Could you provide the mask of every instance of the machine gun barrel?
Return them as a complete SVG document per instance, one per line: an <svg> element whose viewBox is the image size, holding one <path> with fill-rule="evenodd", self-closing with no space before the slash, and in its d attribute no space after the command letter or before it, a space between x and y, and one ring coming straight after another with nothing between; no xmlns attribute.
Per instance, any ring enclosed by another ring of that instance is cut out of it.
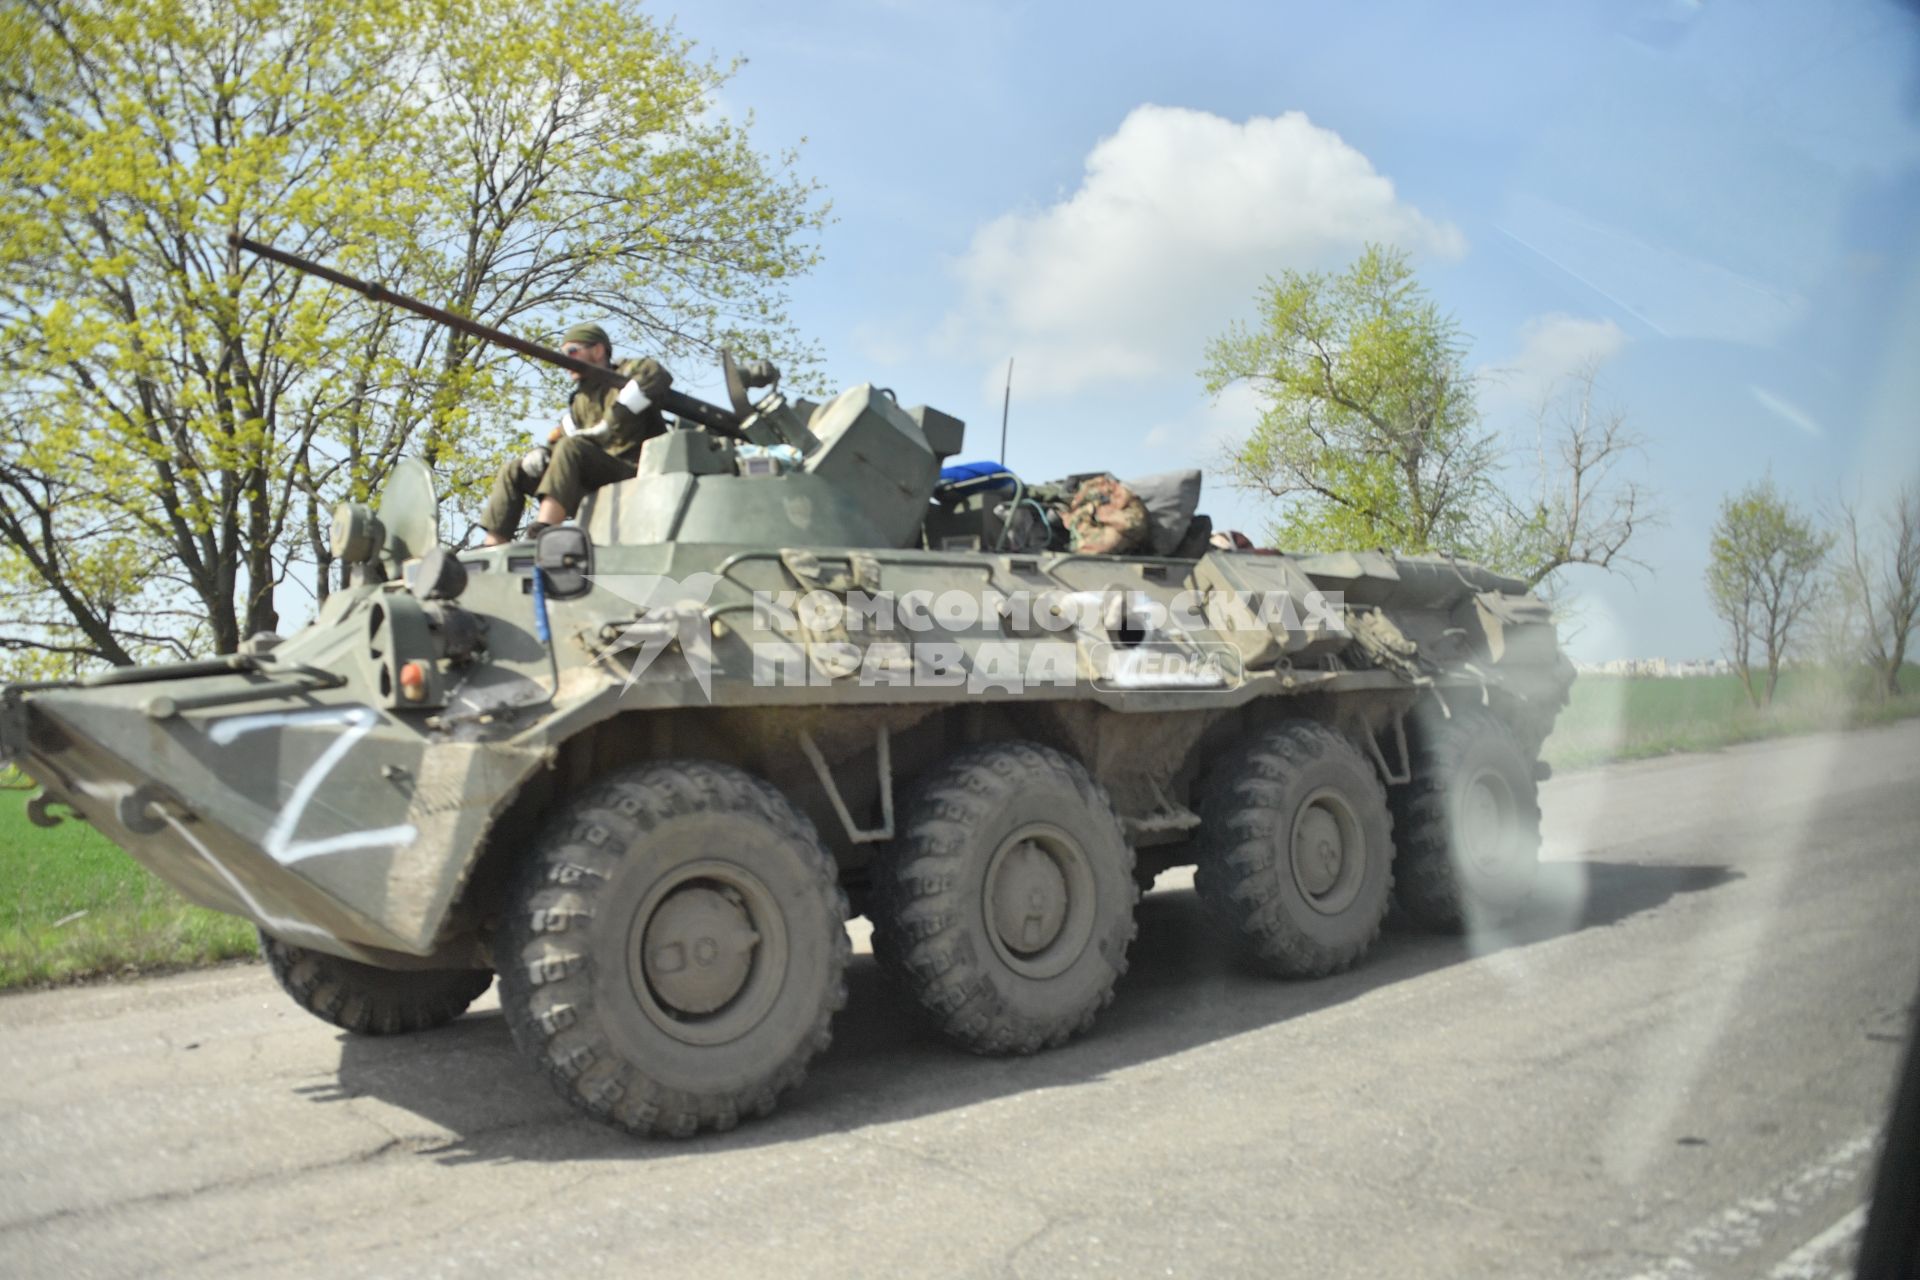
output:
<svg viewBox="0 0 1920 1280"><path fill-rule="evenodd" d="M610 370L519 337L389 289L383 284L358 278L236 233L229 236L229 244L270 260L352 290L376 302L393 304L437 323L535 359L592 378L607 378ZM669 388L657 401L662 409L716 431L731 434L737 432L741 418L725 409Z"/></svg>

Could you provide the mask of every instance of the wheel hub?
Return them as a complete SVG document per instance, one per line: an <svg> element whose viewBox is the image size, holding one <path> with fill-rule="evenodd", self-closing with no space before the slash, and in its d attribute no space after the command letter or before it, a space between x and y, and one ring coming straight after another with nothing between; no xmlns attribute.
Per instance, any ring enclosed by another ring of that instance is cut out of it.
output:
<svg viewBox="0 0 1920 1280"><path fill-rule="evenodd" d="M1324 806L1317 805L1310 808L1303 817L1294 852L1295 866L1303 888L1310 896L1324 895L1338 880L1345 856L1344 842L1338 821Z"/></svg>
<svg viewBox="0 0 1920 1280"><path fill-rule="evenodd" d="M1513 808L1512 795L1504 780L1494 773L1484 772L1472 777L1461 799L1459 822L1460 841L1468 858L1485 870L1497 870L1503 862L1511 835L1510 819Z"/></svg>
<svg viewBox="0 0 1920 1280"><path fill-rule="evenodd" d="M1330 915L1346 909L1357 897L1365 875L1367 851L1358 818L1348 800L1331 788L1314 793L1296 812L1290 833L1289 861L1294 881L1306 903L1315 911Z"/></svg>
<svg viewBox="0 0 1920 1280"><path fill-rule="evenodd" d="M1092 865L1080 841L1062 827L1046 821L1029 823L1006 835L987 863L980 902L982 930L995 954L1021 978L1043 981L1059 976L1073 966L1090 941L1097 912L1097 891Z"/></svg>
<svg viewBox="0 0 1920 1280"><path fill-rule="evenodd" d="M674 1013L705 1016L725 1006L741 992L751 974L755 950L761 939L739 894L732 890L689 884L674 891L653 913L641 942L645 977L660 1001Z"/></svg>
<svg viewBox="0 0 1920 1280"><path fill-rule="evenodd" d="M1068 909L1068 888L1064 874L1052 858L1031 840L1020 843L1002 858L990 890L991 923L1003 944L1019 955L1030 956L1041 952L1057 939L1065 923Z"/></svg>

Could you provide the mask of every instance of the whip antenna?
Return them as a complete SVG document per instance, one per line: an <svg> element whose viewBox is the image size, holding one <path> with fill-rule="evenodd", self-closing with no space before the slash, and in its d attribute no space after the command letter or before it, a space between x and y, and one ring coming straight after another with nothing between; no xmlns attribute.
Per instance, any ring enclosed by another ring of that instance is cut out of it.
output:
<svg viewBox="0 0 1920 1280"><path fill-rule="evenodd" d="M999 456L999 460L1004 467L1006 461L1007 443L1007 427L1010 404L1011 381L1014 362L1014 358L1010 356L1008 365L1003 404L1003 414Z"/></svg>

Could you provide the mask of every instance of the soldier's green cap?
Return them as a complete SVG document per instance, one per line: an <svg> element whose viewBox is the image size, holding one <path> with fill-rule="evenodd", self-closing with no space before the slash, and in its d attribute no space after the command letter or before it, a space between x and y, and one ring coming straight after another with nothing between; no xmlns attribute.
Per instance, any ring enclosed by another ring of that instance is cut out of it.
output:
<svg viewBox="0 0 1920 1280"><path fill-rule="evenodd" d="M597 324L586 323L572 326L563 333L562 342L568 344L579 344L584 346L597 345L605 346L611 349L611 342L605 330Z"/></svg>

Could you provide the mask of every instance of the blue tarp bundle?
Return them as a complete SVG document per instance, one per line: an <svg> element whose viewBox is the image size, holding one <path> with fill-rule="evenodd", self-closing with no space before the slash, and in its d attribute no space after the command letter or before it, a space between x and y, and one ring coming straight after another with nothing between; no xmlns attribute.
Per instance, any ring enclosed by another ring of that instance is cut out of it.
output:
<svg viewBox="0 0 1920 1280"><path fill-rule="evenodd" d="M1017 487L1018 481L1014 474L998 461L976 461L949 465L941 469L939 489L946 492L986 490Z"/></svg>

